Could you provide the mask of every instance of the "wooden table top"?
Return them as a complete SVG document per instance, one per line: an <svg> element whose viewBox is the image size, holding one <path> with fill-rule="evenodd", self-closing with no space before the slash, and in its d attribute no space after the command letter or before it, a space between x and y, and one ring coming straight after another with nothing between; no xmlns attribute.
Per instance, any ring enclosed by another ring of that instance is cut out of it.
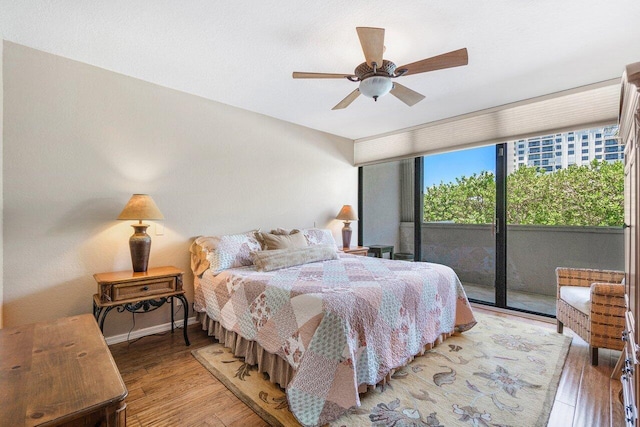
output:
<svg viewBox="0 0 640 427"><path fill-rule="evenodd" d="M173 266L162 267L150 268L144 272L134 272L130 270L113 272L100 273L94 274L94 279L99 283L109 283L118 282L123 283L133 281L135 281L146 278L155 278L175 276L183 274L183 271Z"/></svg>
<svg viewBox="0 0 640 427"><path fill-rule="evenodd" d="M74 419L107 405L124 400L128 393L120 374L95 320L91 313L51 321L0 329L0 425L15 426L32 426L50 423L56 424Z"/></svg>

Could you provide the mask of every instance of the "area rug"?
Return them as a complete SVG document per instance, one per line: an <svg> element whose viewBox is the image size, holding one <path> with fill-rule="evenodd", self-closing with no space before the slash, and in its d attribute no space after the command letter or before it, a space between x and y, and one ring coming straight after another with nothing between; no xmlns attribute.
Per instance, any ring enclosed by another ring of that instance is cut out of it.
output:
<svg viewBox="0 0 640 427"><path fill-rule="evenodd" d="M556 332L519 321L482 313L476 313L478 324L469 331L451 337L422 356L417 357L407 366L395 372L390 382L361 395L361 405L333 422L330 426L488 426L546 426L553 403L559 380L571 339ZM288 409L286 395L282 389L268 381L264 375L231 354L230 350L217 343L191 352L223 384L272 426L295 426L299 424Z"/></svg>

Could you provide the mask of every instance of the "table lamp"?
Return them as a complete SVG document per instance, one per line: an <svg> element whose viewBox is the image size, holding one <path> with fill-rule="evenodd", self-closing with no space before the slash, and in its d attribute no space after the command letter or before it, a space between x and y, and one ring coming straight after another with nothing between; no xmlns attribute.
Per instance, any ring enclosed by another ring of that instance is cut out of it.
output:
<svg viewBox="0 0 640 427"><path fill-rule="evenodd" d="M151 197L146 194L134 194L132 196L118 217L118 220L138 220L139 224L131 224L134 229L134 234L130 237L129 241L132 263L134 272L146 272L147 270L151 243L151 237L145 232L150 224L143 224L141 220L162 220L164 217Z"/></svg>
<svg viewBox="0 0 640 427"><path fill-rule="evenodd" d="M356 214L351 205L344 205L336 217L336 219L344 221L344 226L342 230L343 248L349 248L351 240L352 233L352 229L350 227L350 222L359 220Z"/></svg>

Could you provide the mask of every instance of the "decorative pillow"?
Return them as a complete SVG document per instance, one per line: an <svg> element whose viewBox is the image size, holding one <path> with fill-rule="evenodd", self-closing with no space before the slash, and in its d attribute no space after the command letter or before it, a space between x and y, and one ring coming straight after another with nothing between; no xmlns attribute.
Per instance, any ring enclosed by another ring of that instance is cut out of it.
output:
<svg viewBox="0 0 640 427"><path fill-rule="evenodd" d="M277 228L270 231L271 234L281 235L285 235L298 233L301 231L297 229L295 229L289 230L281 228Z"/></svg>
<svg viewBox="0 0 640 427"><path fill-rule="evenodd" d="M333 236L333 235L329 229L323 229L312 228L301 230L307 241L310 246L317 245L329 245L333 247L337 252L337 245Z"/></svg>
<svg viewBox="0 0 640 427"><path fill-rule="evenodd" d="M299 232L288 234L276 234L257 232L256 236L262 245L263 250L276 250L283 249L307 247L308 245L307 241L303 234Z"/></svg>
<svg viewBox="0 0 640 427"><path fill-rule="evenodd" d="M213 237L200 236L194 240L190 247L191 259L191 268L195 276L201 276L210 266L209 260L207 259L208 253L215 248Z"/></svg>
<svg viewBox="0 0 640 427"><path fill-rule="evenodd" d="M199 239L205 239L203 243L206 243L206 258L209 263L209 267L215 275L224 270L231 268L251 265L253 264L250 253L253 251L259 251L262 249L260 244L254 236L254 232L240 234L216 236Z"/></svg>
<svg viewBox="0 0 640 427"><path fill-rule="evenodd" d="M262 251L256 251L251 253L251 257L255 265L259 271L269 271L315 262L336 259L338 259L335 247L324 245L316 245L312 246L299 248Z"/></svg>

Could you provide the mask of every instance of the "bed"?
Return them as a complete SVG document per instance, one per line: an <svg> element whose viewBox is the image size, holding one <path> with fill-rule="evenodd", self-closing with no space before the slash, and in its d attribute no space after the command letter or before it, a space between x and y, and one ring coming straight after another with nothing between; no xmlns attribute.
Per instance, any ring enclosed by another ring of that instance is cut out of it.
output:
<svg viewBox="0 0 640 427"><path fill-rule="evenodd" d="M264 243L254 238L254 232L231 236L201 237L195 240L191 248L192 268L194 272L194 307L201 315L204 328L248 363L255 365L286 390L290 410L300 423L307 426L326 424L360 403L359 393L388 379L395 369L405 366L414 357L454 333L470 329L476 322L458 277L449 267L437 264L391 260L338 253L329 230L308 229L300 231L306 242L305 247L264 250Z"/></svg>

